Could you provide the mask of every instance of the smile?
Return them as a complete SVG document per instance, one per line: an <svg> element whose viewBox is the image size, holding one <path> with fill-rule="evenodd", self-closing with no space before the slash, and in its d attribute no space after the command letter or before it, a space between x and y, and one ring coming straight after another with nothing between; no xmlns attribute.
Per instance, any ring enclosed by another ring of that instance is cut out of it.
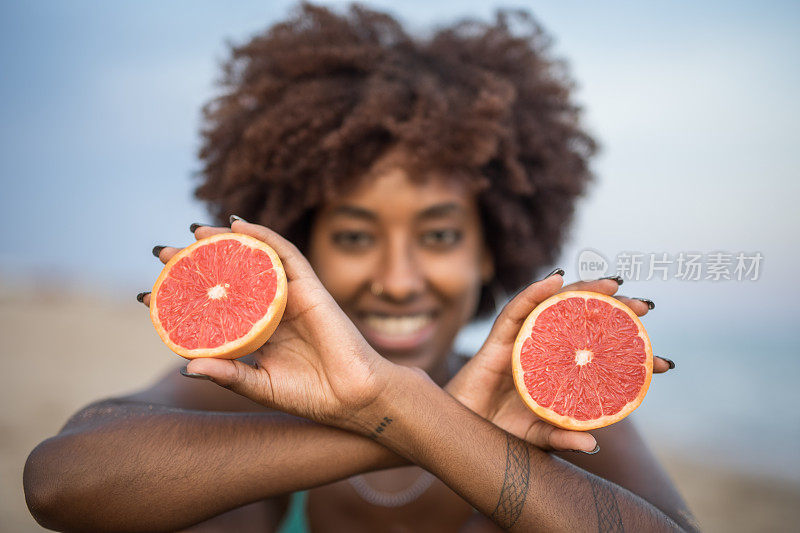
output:
<svg viewBox="0 0 800 533"><path fill-rule="evenodd" d="M362 316L363 328L362 332L369 342L378 349L395 350L405 350L417 348L431 337L435 329L434 313L423 313L404 315L388 315L376 313L367 313Z"/></svg>
<svg viewBox="0 0 800 533"><path fill-rule="evenodd" d="M365 320L368 325L377 332L384 335L397 336L407 336L418 332L433 321L433 314L421 314L398 316L392 316L373 314L369 314L365 316Z"/></svg>

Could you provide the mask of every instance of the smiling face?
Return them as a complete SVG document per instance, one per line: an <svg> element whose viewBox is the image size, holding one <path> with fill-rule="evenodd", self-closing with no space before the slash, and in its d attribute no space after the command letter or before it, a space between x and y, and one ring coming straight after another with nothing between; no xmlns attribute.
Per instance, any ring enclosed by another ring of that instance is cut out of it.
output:
<svg viewBox="0 0 800 533"><path fill-rule="evenodd" d="M377 352L396 363L420 367L430 372L440 371L457 333L474 315L479 299L481 285L493 276L493 262L484 244L479 214L474 195L462 184L433 173L427 174L423 182L414 183L402 165L402 158L393 155L378 162L368 178L348 193L321 208L312 227L308 251L309 259L323 284Z"/></svg>

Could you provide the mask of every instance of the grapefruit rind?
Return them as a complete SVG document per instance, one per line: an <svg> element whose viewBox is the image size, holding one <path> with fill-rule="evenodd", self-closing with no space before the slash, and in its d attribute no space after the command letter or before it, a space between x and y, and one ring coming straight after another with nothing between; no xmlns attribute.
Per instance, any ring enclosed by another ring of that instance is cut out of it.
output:
<svg viewBox="0 0 800 533"><path fill-rule="evenodd" d="M199 240L175 254L165 266L156 281L151 292L150 317L162 341L175 353L187 359L210 357L225 359L234 359L251 353L258 349L271 337L281 320L285 309L287 297L287 282L282 263L278 255L269 245L258 239L244 234L234 233L223 233ZM266 252L270 258L277 276L276 292L273 300L262 318L253 325L247 334L214 348L206 348L188 349L173 342L158 317L158 292L162 284L167 278L172 266L185 257L190 255L199 247L227 239L234 239L245 245Z"/></svg>
<svg viewBox="0 0 800 533"><path fill-rule="evenodd" d="M529 314L520 330L514 345L512 355L513 378L517 389L521 397L526 404L537 416L558 427L565 429L582 431L601 428L617 422L625 418L641 404L648 390L652 376L653 360L651 343L648 335L638 316L627 306L615 298L599 293L587 291L566 291L555 295L542 302ZM636 398L624 405L622 409L613 414L583 421L566 416L538 404L531 396L524 381L524 372L520 358L523 343L528 339L539 315L552 305L560 301L577 297L588 299L598 299L626 313L637 326L639 335L643 339L646 356L644 364L646 371L645 380Z"/></svg>

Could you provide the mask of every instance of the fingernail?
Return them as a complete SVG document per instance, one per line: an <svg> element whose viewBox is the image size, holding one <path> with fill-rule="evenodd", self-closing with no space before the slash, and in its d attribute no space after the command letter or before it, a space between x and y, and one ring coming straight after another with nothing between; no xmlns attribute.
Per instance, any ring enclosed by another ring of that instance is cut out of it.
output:
<svg viewBox="0 0 800 533"><path fill-rule="evenodd" d="M563 276L565 275L565 271L561 268L556 268L551 272L543 279L545 279L557 274Z"/></svg>
<svg viewBox="0 0 800 533"><path fill-rule="evenodd" d="M138 302L143 303L143 298L148 294L150 294L150 291L146 291L148 292L141 292L137 294L136 298Z"/></svg>
<svg viewBox="0 0 800 533"><path fill-rule="evenodd" d="M575 449L571 450L571 451L585 454L589 455L593 455L600 451L599 450L599 444L597 444L593 450L589 452L584 451Z"/></svg>
<svg viewBox="0 0 800 533"><path fill-rule="evenodd" d="M677 366L675 364L672 360L662 356L657 356L667 362L669 366L669 369L673 369Z"/></svg>
<svg viewBox="0 0 800 533"><path fill-rule="evenodd" d="M641 301L647 304L649 309L652 310L655 308L655 304L652 300L644 298L640 298L636 297L634 299Z"/></svg>
<svg viewBox="0 0 800 533"><path fill-rule="evenodd" d="M197 229L203 226L204 226L204 224L196 223L197 222L190 224L190 232L194 233Z"/></svg>
<svg viewBox="0 0 800 533"><path fill-rule="evenodd" d="M212 379L208 376L203 374L197 373L192 373L187 371L187 367L185 366L180 369L180 373L184 376L189 378L209 380Z"/></svg>
<svg viewBox="0 0 800 533"><path fill-rule="evenodd" d="M230 224L232 224L236 221L239 220L237 221L247 222L247 221L240 217L236 215L230 215L230 219L229 217Z"/></svg>
<svg viewBox="0 0 800 533"><path fill-rule="evenodd" d="M598 279L605 280L611 280L616 281L618 285L622 285L624 281L621 277L622 276L615 275L613 276L609 276L600 278Z"/></svg>
<svg viewBox="0 0 800 533"><path fill-rule="evenodd" d="M160 252L165 248L165 246L159 245L153 247L152 252L153 255L158 258L160 256Z"/></svg>

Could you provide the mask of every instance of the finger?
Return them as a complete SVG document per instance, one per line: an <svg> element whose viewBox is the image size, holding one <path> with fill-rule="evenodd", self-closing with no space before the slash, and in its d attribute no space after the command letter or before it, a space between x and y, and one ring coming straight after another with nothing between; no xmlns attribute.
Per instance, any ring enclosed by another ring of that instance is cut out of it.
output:
<svg viewBox="0 0 800 533"><path fill-rule="evenodd" d="M645 299L633 298L620 295L615 297L618 300L623 303L633 311L637 316L642 317L655 307L651 300Z"/></svg>
<svg viewBox="0 0 800 533"><path fill-rule="evenodd" d="M662 357L654 356L653 361L653 373L664 373L671 369L675 369L675 363L671 360L667 358Z"/></svg>
<svg viewBox="0 0 800 533"><path fill-rule="evenodd" d="M274 406L274 400L271 383L267 372L237 360L228 360L209 358L199 358L188 362L186 369L187 373L204 375L217 384L225 388L229 389L258 403L270 407Z"/></svg>
<svg viewBox="0 0 800 533"><path fill-rule="evenodd" d="M222 233L227 233L231 232L231 229L226 227L217 227L213 226L201 225L194 223L190 228L198 240Z"/></svg>
<svg viewBox="0 0 800 533"><path fill-rule="evenodd" d="M525 440L534 443L545 443L548 449L559 451L581 451L589 453L595 450L597 442L593 435L587 432L575 431L558 428L547 423L542 422L534 425L526 436Z"/></svg>
<svg viewBox="0 0 800 533"><path fill-rule="evenodd" d="M183 248L178 248L158 245L154 247L152 251L153 255L159 259L164 264L168 263L170 259Z"/></svg>
<svg viewBox="0 0 800 533"><path fill-rule="evenodd" d="M570 291L574 290L581 291L587 291L596 292L610 296L613 296L622 284L614 279L597 279L599 280L583 281L579 281L565 286L558 292Z"/></svg>
<svg viewBox="0 0 800 533"><path fill-rule="evenodd" d="M221 233L226 233L232 231L228 228L208 226L204 226L194 223L190 227L197 240ZM166 264L173 256L179 252L183 248L178 248L160 245L156 245L152 251L153 255L159 259L162 263Z"/></svg>
<svg viewBox="0 0 800 533"><path fill-rule="evenodd" d="M513 343L523 323L532 310L540 303L557 292L563 284L563 276L557 273L539 281L531 284L506 304L494 323L485 343Z"/></svg>
<svg viewBox="0 0 800 533"><path fill-rule="evenodd" d="M148 290L148 292L142 292L138 294L137 295L137 301L144 304L145 306L149 307L151 298L151 294Z"/></svg>
<svg viewBox="0 0 800 533"><path fill-rule="evenodd" d="M285 271L289 280L299 279L312 276L316 276L311 266L303 255L296 246L271 229L260 225L249 223L232 214L231 219L233 231L251 236L263 241L272 247L281 259Z"/></svg>

